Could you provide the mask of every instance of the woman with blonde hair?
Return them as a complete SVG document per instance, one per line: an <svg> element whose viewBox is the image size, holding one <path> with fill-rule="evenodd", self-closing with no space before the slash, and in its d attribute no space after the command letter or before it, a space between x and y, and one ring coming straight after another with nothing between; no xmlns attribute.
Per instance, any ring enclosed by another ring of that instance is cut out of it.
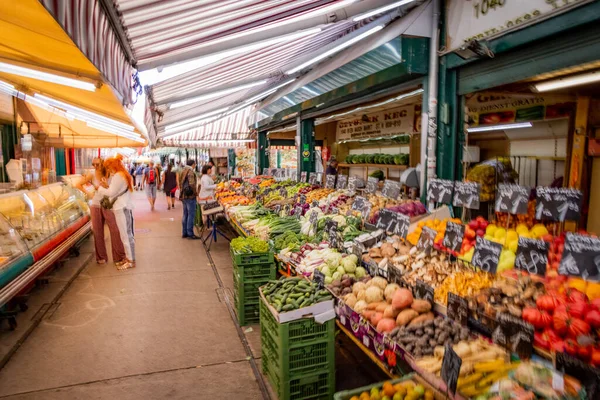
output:
<svg viewBox="0 0 600 400"><path fill-rule="evenodd" d="M96 258L98 264L105 264L108 259L105 240L105 233L104 224L108 226L110 234L112 255L113 261L117 265L126 261L126 256L124 248L117 225L114 214L111 210L102 208L100 204L102 197L99 192L102 184L107 182L108 175L102 159L98 157L92 160L93 172L86 174L77 186L90 200L90 209L92 228L94 239ZM83 185L92 185L95 189L93 193L89 193Z"/></svg>
<svg viewBox="0 0 600 400"><path fill-rule="evenodd" d="M111 208L114 214L124 248L127 260L124 264L117 265L117 269L122 270L135 267L135 250L133 226L133 216L132 211L129 206L131 194L133 191L133 181L130 175L120 160L113 158L105 161L104 165L111 176L110 183L99 189L99 191L103 198L101 202L105 208Z"/></svg>

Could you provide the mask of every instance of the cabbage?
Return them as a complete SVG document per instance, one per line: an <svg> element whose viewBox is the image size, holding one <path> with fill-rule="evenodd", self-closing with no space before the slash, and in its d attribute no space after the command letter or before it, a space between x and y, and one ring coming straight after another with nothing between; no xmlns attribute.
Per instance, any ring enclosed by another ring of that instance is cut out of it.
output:
<svg viewBox="0 0 600 400"><path fill-rule="evenodd" d="M355 259L357 257L351 258L353 257L349 256L342 259L341 265L347 273L354 273L356 270L357 265Z"/></svg>
<svg viewBox="0 0 600 400"><path fill-rule="evenodd" d="M358 258L355 254L351 254L346 257L347 259L351 259L354 264L358 264Z"/></svg>
<svg viewBox="0 0 600 400"><path fill-rule="evenodd" d="M327 252L324 256L325 261L329 267L331 267L332 270L337 268L340 264L342 260L342 258L341 254L333 251L329 251L331 252Z"/></svg>
<svg viewBox="0 0 600 400"><path fill-rule="evenodd" d="M362 267L357 267L355 271L355 275L357 279L360 279L367 275L366 270Z"/></svg>
<svg viewBox="0 0 600 400"><path fill-rule="evenodd" d="M334 272L331 278L332 278L332 282L334 280L341 280L341 279L343 275L339 272L335 271L337 272Z"/></svg>
<svg viewBox="0 0 600 400"><path fill-rule="evenodd" d="M341 265L339 266L338 266L336 271L343 275L347 273L346 272L345 268Z"/></svg>
<svg viewBox="0 0 600 400"><path fill-rule="evenodd" d="M332 283L334 279L330 276L326 276L324 280L324 283L328 285Z"/></svg>
<svg viewBox="0 0 600 400"><path fill-rule="evenodd" d="M332 272L328 266L324 266L321 268L321 272L326 276L331 276L332 274Z"/></svg>

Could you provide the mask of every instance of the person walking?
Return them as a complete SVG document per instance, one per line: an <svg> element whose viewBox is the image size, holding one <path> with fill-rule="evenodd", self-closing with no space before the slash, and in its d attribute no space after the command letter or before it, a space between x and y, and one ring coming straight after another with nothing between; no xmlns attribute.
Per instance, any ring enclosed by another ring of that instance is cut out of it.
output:
<svg viewBox="0 0 600 400"><path fill-rule="evenodd" d="M100 202L102 195L98 192L101 185L106 183L109 175L101 158L93 158L92 165L94 169L93 173L86 174L77 186L90 200L90 212L92 228L92 233L94 237L96 260L98 264L106 264L108 259L105 240L105 224L108 226L110 235L112 257L115 264L121 264L126 260L126 256L123 244L121 241L119 231L113 211L101 207ZM94 192L91 194L83 187L88 184L94 186Z"/></svg>
<svg viewBox="0 0 600 400"><path fill-rule="evenodd" d="M175 207L175 194L177 187L177 177L176 173L173 169L173 164L169 163L164 173L163 180L162 178L163 183L164 191L166 195L168 210Z"/></svg>
<svg viewBox="0 0 600 400"><path fill-rule="evenodd" d="M155 166L153 161L149 161L149 166L144 173L143 183L146 188L147 197L151 207L151 211L154 211L155 204L157 192L157 189L160 185L160 175L158 170Z"/></svg>
<svg viewBox="0 0 600 400"><path fill-rule="evenodd" d="M198 200L199 204L205 204L208 202L215 200L215 190L217 186L211 176L211 173L213 168L208 164L202 167L200 182L200 190L198 196ZM204 225L206 226L206 216L202 215L202 220Z"/></svg>
<svg viewBox="0 0 600 400"><path fill-rule="evenodd" d="M196 199L198 194L197 187L197 178L195 172L196 162L192 159L188 159L187 163L178 179L177 185L180 189L180 199L182 202L183 207L182 226L182 238L201 239L194 234L193 229L197 203Z"/></svg>
<svg viewBox="0 0 600 400"><path fill-rule="evenodd" d="M111 205L119 232L121 241L124 247L126 256L126 262L116 266L118 270L123 270L135 267L135 247L133 225L133 214L129 207L131 203L131 194L133 191L133 181L121 162L117 159L112 158L105 161L105 166L107 170L111 175L109 184L104 184L98 191Z"/></svg>
<svg viewBox="0 0 600 400"><path fill-rule="evenodd" d="M135 180L136 190L142 190L143 188L144 164L140 163L137 167L135 173Z"/></svg>

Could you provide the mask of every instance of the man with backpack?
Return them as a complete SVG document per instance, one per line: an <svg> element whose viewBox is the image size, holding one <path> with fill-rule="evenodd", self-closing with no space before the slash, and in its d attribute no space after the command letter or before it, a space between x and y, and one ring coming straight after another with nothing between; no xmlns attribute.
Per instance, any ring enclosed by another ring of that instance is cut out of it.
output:
<svg viewBox="0 0 600 400"><path fill-rule="evenodd" d="M194 221L196 213L197 198L198 192L198 184L195 171L196 163L193 159L188 159L187 164L177 177L177 185L180 189L180 194L179 196L183 206L182 229L182 238L199 239L194 233Z"/></svg>
<svg viewBox="0 0 600 400"><path fill-rule="evenodd" d="M151 206L151 210L154 211L155 201L156 201L157 189L160 185L160 175L158 170L155 166L153 161L149 161L149 166L146 170L144 174L143 182L146 187L147 196Z"/></svg>

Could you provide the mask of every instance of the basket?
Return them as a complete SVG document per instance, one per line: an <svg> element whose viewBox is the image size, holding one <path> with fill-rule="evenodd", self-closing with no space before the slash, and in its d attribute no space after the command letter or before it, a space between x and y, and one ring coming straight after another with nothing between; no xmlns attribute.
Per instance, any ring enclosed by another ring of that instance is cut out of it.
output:
<svg viewBox="0 0 600 400"><path fill-rule="evenodd" d="M239 267L247 265L264 264L273 264L274 260L273 252L257 253L237 253L233 251L230 246L230 251L233 263Z"/></svg>

